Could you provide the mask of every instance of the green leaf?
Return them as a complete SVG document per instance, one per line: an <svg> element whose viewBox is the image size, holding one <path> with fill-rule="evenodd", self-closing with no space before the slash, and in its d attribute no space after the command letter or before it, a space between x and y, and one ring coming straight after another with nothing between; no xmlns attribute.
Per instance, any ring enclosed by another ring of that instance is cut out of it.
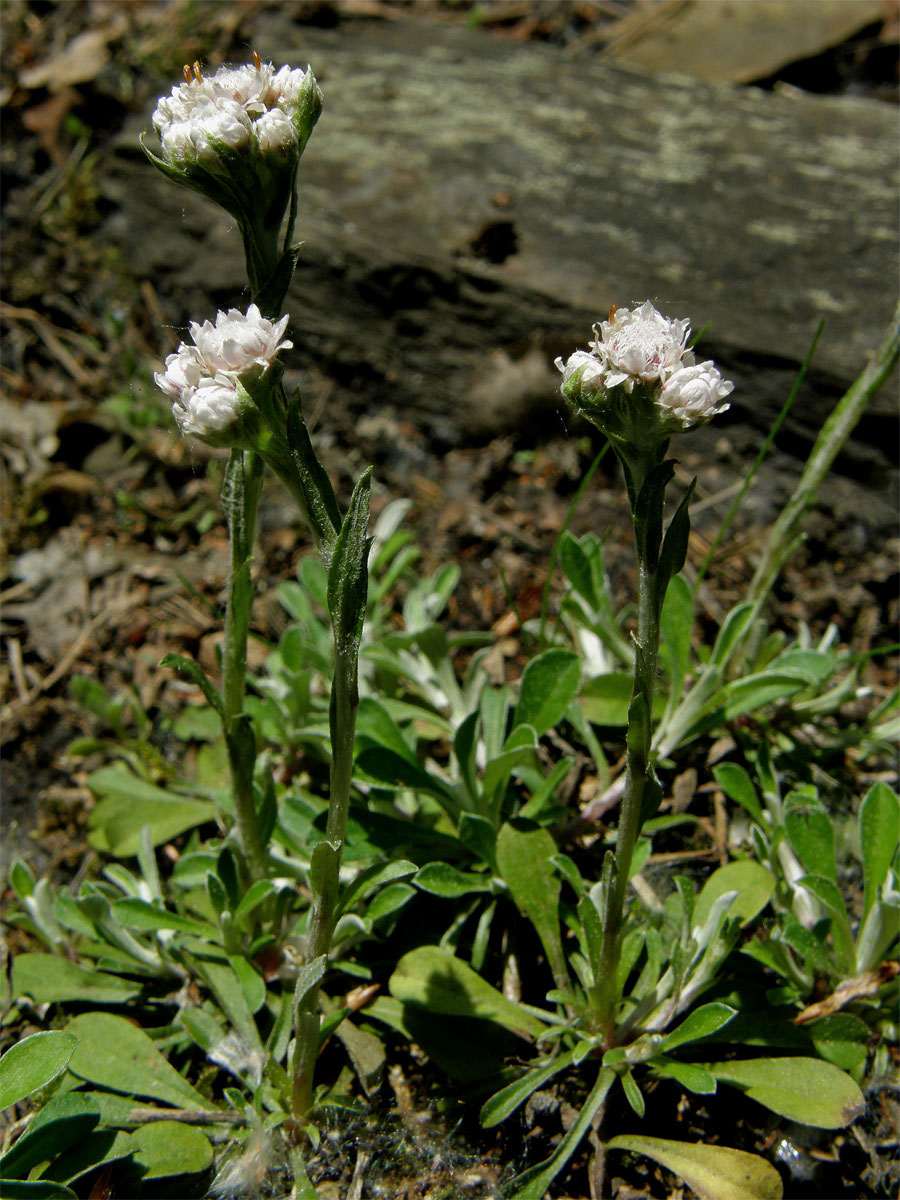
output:
<svg viewBox="0 0 900 1200"><path fill-rule="evenodd" d="M393 750L383 746L372 746L361 751L356 760L356 768L368 781L393 788L407 788L434 796L446 808L453 812L458 808L457 803L450 788L437 777L432 775L418 762L413 763Z"/></svg>
<svg viewBox="0 0 900 1200"><path fill-rule="evenodd" d="M328 963L327 956L323 954L303 965L297 975L294 992L294 1009L298 1008L309 993L313 989L318 987L326 972Z"/></svg>
<svg viewBox="0 0 900 1200"><path fill-rule="evenodd" d="M264 1057L259 1033L251 1009L252 1002L257 998L251 994L251 1002L248 1002L244 984L252 985L248 978L239 976L229 962L207 958L197 958L195 962L198 973L205 978L225 1014L236 1031L261 1063Z"/></svg>
<svg viewBox="0 0 900 1200"><path fill-rule="evenodd" d="M382 1039L369 1031L361 1029L348 1020L343 1020L334 1032L345 1048L367 1097L371 1097L381 1081L386 1059L386 1053Z"/></svg>
<svg viewBox="0 0 900 1200"><path fill-rule="evenodd" d="M194 1174L207 1170L213 1162L213 1150L207 1138L198 1128L176 1121L165 1120L146 1124L135 1131L132 1136L135 1162L145 1169L143 1180Z"/></svg>
<svg viewBox="0 0 900 1200"><path fill-rule="evenodd" d="M632 675L623 672L599 675L586 682L581 691L579 701L585 718L593 724L603 726L626 726L633 687Z"/></svg>
<svg viewBox="0 0 900 1200"><path fill-rule="evenodd" d="M823 1128L839 1128L848 1125L865 1111L865 1100L858 1086L849 1075L830 1063L808 1057L779 1057L703 1064L719 1081L738 1088L749 1097L780 1115L803 1124Z"/></svg>
<svg viewBox="0 0 900 1200"><path fill-rule="evenodd" d="M59 956L39 953L27 953L16 956L13 962L13 992L15 997L29 996L35 1004L75 1001L99 1004L118 1004L126 1002L139 994L141 986L131 980L81 966Z"/></svg>
<svg viewBox="0 0 900 1200"><path fill-rule="evenodd" d="M242 897L233 914L235 923L239 924L260 904L275 892L275 888L272 882L268 880L258 880L248 888Z"/></svg>
<svg viewBox="0 0 900 1200"><path fill-rule="evenodd" d="M88 787L100 798L89 819L90 834L88 840L96 849L109 852L118 858L137 854L143 825L149 825L153 845L161 844L198 825L215 819L216 809L211 802L181 797L142 780L119 763L92 772L87 779Z"/></svg>
<svg viewBox="0 0 900 1200"><path fill-rule="evenodd" d="M665 597L666 590L670 582L683 568L687 552L691 526L690 517L690 506L697 480L696 475L689 485L665 533L661 550L657 572L661 597Z"/></svg>
<svg viewBox="0 0 900 1200"><path fill-rule="evenodd" d="M856 954L852 932L844 899L836 883L825 877L818 875L805 875L797 881L799 885L807 889L825 908L831 920L830 931L835 950L847 974L853 974L856 969Z"/></svg>
<svg viewBox="0 0 900 1200"><path fill-rule="evenodd" d="M690 1013L682 1023L665 1036L659 1048L661 1052L667 1053L677 1047L711 1035L729 1023L736 1014L737 1010L725 1004L713 1002L701 1006Z"/></svg>
<svg viewBox="0 0 900 1200"><path fill-rule="evenodd" d="M666 459L646 472L634 505L634 526L639 560L646 563L649 571L655 571L659 563L659 555L662 537L663 508L665 491L674 474L676 462L672 459Z"/></svg>
<svg viewBox="0 0 900 1200"><path fill-rule="evenodd" d="M322 545L326 558L330 558L337 532L341 526L339 511L330 479L314 452L302 414L300 391L298 386L289 402L286 417L286 430L291 458L300 481L307 510L307 517L317 539Z"/></svg>
<svg viewBox="0 0 900 1200"><path fill-rule="evenodd" d="M491 891L491 881L487 875L461 871L449 864L441 862L432 862L424 865L414 877L413 882L423 891L445 898L456 898L473 893Z"/></svg>
<svg viewBox="0 0 900 1200"><path fill-rule="evenodd" d="M640 1135L620 1135L607 1142L604 1149L628 1151L646 1156L674 1173L694 1191L700 1200L781 1200L783 1189L780 1175L774 1167L761 1157L726 1147L684 1143Z"/></svg>
<svg viewBox="0 0 900 1200"><path fill-rule="evenodd" d="M358 646L367 600L367 560L370 540L367 536L371 467L359 479L352 495L348 512L338 535L328 573L327 601L334 628L335 638L348 646Z"/></svg>
<svg viewBox="0 0 900 1200"><path fill-rule="evenodd" d="M791 648L781 655L772 663L770 668L780 674L793 675L807 686L822 686L834 672L835 662L833 655L827 652Z"/></svg>
<svg viewBox="0 0 900 1200"><path fill-rule="evenodd" d="M501 752L487 761L482 781L482 792L484 797L492 802L494 812L499 815L498 805L502 800L507 784L515 768L531 764L534 760L537 743L536 731L529 725L519 725L512 730Z"/></svg>
<svg viewBox="0 0 900 1200"><path fill-rule="evenodd" d="M88 1097L74 1093L53 1096L33 1117L27 1129L2 1158L2 1172L7 1176L23 1176L40 1163L51 1160L87 1134L98 1124L101 1118L99 1106Z"/></svg>
<svg viewBox="0 0 900 1200"><path fill-rule="evenodd" d="M771 668L763 672L737 679L723 688L724 712L726 720L734 720L738 717L795 694L803 689L806 685L804 680L792 673L779 673Z"/></svg>
<svg viewBox="0 0 900 1200"><path fill-rule="evenodd" d="M512 824L504 824L498 834L496 852L498 870L506 883L515 902L533 924L544 947L556 986L566 988L570 982L560 934L559 903L561 884L552 861L557 852L556 841L545 828L522 829Z"/></svg>
<svg viewBox="0 0 900 1200"><path fill-rule="evenodd" d="M697 898L692 922L695 928L704 924L715 902L727 892L734 891L738 893L728 909L729 917L739 917L742 925L747 925L767 904L775 889L775 879L771 873L757 862L748 859L730 863L718 869L709 877Z"/></svg>
<svg viewBox="0 0 900 1200"><path fill-rule="evenodd" d="M851 1013L841 1012L825 1016L809 1023L805 1027L820 1057L840 1068L854 1074L857 1079L865 1065L870 1031L865 1022Z"/></svg>
<svg viewBox="0 0 900 1200"><path fill-rule="evenodd" d="M214 1107L183 1078L166 1060L145 1033L123 1017L99 1012L90 1012L75 1017L68 1022L67 1030L77 1038L78 1046L69 1063L69 1071L77 1077L117 1092L160 1100L177 1107L187 1107L208 1110Z"/></svg>
<svg viewBox="0 0 900 1200"><path fill-rule="evenodd" d="M126 898L111 904L113 915L125 928L148 931L173 930L193 933L203 937L214 937L216 932L213 926L165 909L161 906L136 898Z"/></svg>
<svg viewBox="0 0 900 1200"><path fill-rule="evenodd" d="M502 1122L523 1102L549 1079L572 1064L574 1057L574 1051L570 1050L559 1055L546 1064L528 1071L520 1078L491 1096L483 1105L480 1112L480 1122L483 1128L491 1128Z"/></svg>
<svg viewBox="0 0 900 1200"><path fill-rule="evenodd" d="M669 677L670 690L674 698L680 698L689 664L691 636L694 618L694 596L684 577L676 573L672 578L667 590L660 618L660 628L662 648Z"/></svg>
<svg viewBox="0 0 900 1200"><path fill-rule="evenodd" d="M900 842L900 799L885 783L877 782L867 793L861 805L859 816L859 826L864 868L864 892L863 915L865 916L874 903L878 890L884 883Z"/></svg>
<svg viewBox="0 0 900 1200"><path fill-rule="evenodd" d="M756 789L748 772L740 765L733 763L721 763L713 768L713 774L716 781L728 797L741 805L761 828L766 828L766 822Z"/></svg>
<svg viewBox="0 0 900 1200"><path fill-rule="evenodd" d="M217 688L213 685L200 665L192 660L182 655L170 652L165 655L158 665L161 667L174 669L185 675L200 688L210 707L218 714L220 718L224 720L224 708L222 698Z"/></svg>
<svg viewBox="0 0 900 1200"><path fill-rule="evenodd" d="M432 1012L449 1016L475 1017L494 1022L510 1030L537 1037L547 1027L531 1013L506 998L460 959L436 946L421 946L403 956L390 980L389 987L391 994L404 1003L425 1007Z"/></svg>
<svg viewBox="0 0 900 1200"><path fill-rule="evenodd" d="M683 1062L660 1055L654 1058L650 1064L656 1073L673 1078L684 1087L697 1094L708 1095L716 1093L717 1085L715 1077L704 1068L692 1063Z"/></svg>
<svg viewBox="0 0 900 1200"><path fill-rule="evenodd" d="M251 1013L257 1013L266 1001L266 988L265 981L245 958L239 955L228 955L228 961L240 984L246 1004Z"/></svg>
<svg viewBox="0 0 900 1200"><path fill-rule="evenodd" d="M836 867L833 830L830 816L818 799L803 792L792 792L786 797L784 805L784 825L791 845L807 873L823 876L836 882Z"/></svg>
<svg viewBox="0 0 900 1200"><path fill-rule="evenodd" d="M630 1069L626 1067L620 1075L620 1080L626 1098L632 1110L639 1119L644 1118L646 1106L643 1095Z"/></svg>
<svg viewBox="0 0 900 1200"><path fill-rule="evenodd" d="M477 737L479 714L475 709L458 726L454 735L453 752L458 764L460 775L470 795L473 799L478 795L476 776L476 758L478 741Z"/></svg>
<svg viewBox="0 0 900 1200"><path fill-rule="evenodd" d="M44 1087L65 1070L76 1050L78 1040L70 1032L49 1031L32 1034L13 1045L0 1059L0 1112Z"/></svg>
<svg viewBox="0 0 900 1200"><path fill-rule="evenodd" d="M406 859L387 863L376 863L362 871L345 889L338 908L338 914L345 912L359 899L393 881L407 878L416 873L416 864Z"/></svg>
<svg viewBox="0 0 900 1200"><path fill-rule="evenodd" d="M512 1181L511 1187L517 1189L510 1193L509 1200L543 1200L548 1186L569 1160L588 1131L596 1115L600 1111L609 1089L617 1076L612 1070L601 1069L595 1085L576 1118L550 1158L530 1169Z"/></svg>
<svg viewBox="0 0 900 1200"><path fill-rule="evenodd" d="M102 1164L127 1157L132 1152L132 1138L130 1133L108 1129L97 1129L88 1133L54 1160L45 1170L43 1178L58 1182L71 1183Z"/></svg>
<svg viewBox="0 0 900 1200"><path fill-rule="evenodd" d="M34 874L24 861L16 858L9 868L9 883L22 901L33 895L36 880Z"/></svg>
<svg viewBox="0 0 900 1200"><path fill-rule="evenodd" d="M11 1180L0 1178L0 1195L6 1200L69 1200L78 1200L76 1193L64 1185L40 1179L27 1181Z"/></svg>
<svg viewBox="0 0 900 1200"><path fill-rule="evenodd" d="M551 648L531 660L523 672L518 702L515 714L515 725L532 725L539 738L560 721L577 694L581 675L581 663L577 654L561 648Z"/></svg>

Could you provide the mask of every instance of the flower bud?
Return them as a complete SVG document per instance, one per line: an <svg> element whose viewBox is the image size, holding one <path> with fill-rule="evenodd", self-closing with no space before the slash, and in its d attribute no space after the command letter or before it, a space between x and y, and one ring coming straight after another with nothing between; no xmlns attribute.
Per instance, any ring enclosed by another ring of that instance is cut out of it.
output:
<svg viewBox="0 0 900 1200"><path fill-rule="evenodd" d="M636 309L613 309L608 320L594 326L595 338L590 352L576 351L565 363L561 358L555 362L563 375L561 390L571 406L606 433L612 440L640 451L652 448L675 434L694 427L727 410L729 405L721 402L733 389L733 383L723 379L711 361L696 365L693 353L686 348L691 329L687 319L669 320L647 302Z"/></svg>

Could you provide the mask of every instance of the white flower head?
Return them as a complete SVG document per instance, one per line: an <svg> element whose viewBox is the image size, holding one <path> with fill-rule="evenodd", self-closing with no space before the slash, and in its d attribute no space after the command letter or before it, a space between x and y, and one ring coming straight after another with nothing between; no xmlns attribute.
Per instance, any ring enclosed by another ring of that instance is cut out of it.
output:
<svg viewBox="0 0 900 1200"><path fill-rule="evenodd" d="M711 360L700 364L686 366L675 372L666 383L656 401L657 406L677 421L680 428L686 430L708 421L713 417L727 411L731 406L723 400L733 391L733 382L724 379Z"/></svg>
<svg viewBox="0 0 900 1200"><path fill-rule="evenodd" d="M272 363L280 350L292 348L292 342L283 338L289 316L283 316L275 323L262 316L257 304L251 304L245 314L236 309L231 309L226 312L218 311L214 324L207 320L201 325L191 322L190 332L200 357L210 373L226 372L240 375L257 366L267 369Z"/></svg>
<svg viewBox="0 0 900 1200"><path fill-rule="evenodd" d="M585 351L575 351L566 362L561 358L555 359L555 364L563 375L563 386L570 382L577 374L580 384L585 387L597 387L601 388L605 386L605 373L601 362L595 355Z"/></svg>
<svg viewBox="0 0 900 1200"><path fill-rule="evenodd" d="M562 391L572 405L611 437L636 447L650 446L711 419L729 408L723 399L733 391L733 383L723 379L711 361L696 365L693 352L687 349L691 323L686 319L669 319L658 312L649 301L633 309L612 309L609 319L594 326L595 337L590 352L577 351L565 362L559 358L556 364L563 374Z"/></svg>
<svg viewBox="0 0 900 1200"><path fill-rule="evenodd" d="M297 134L293 123L287 114L279 108L274 108L263 113L255 122L254 128L260 149L263 153L282 153L293 150L297 142Z"/></svg>
<svg viewBox="0 0 900 1200"><path fill-rule="evenodd" d="M274 365L279 351L291 347L293 343L283 337L288 321L287 315L274 322L262 316L257 305L251 304L245 314L236 309L218 313L215 322L192 323L190 327L193 344L182 343L177 352L167 357L164 372L155 374L156 385L172 401L174 418L183 434L211 439L235 429L247 406L246 395L238 387L239 382L246 382L265 373Z"/></svg>
<svg viewBox="0 0 900 1200"><path fill-rule="evenodd" d="M217 378L204 377L196 387L185 392L173 401L173 414L183 435L194 435L200 437L223 433L236 424L241 415L242 406L236 383L227 377Z"/></svg>
<svg viewBox="0 0 900 1200"><path fill-rule="evenodd" d="M613 311L609 320L593 327L596 337L593 348L606 370L606 387L622 385L630 392L636 383L663 382L686 362L693 362L693 356L685 349L690 330L689 320L670 320L664 317L647 301L636 310L621 308Z"/></svg>
<svg viewBox="0 0 900 1200"><path fill-rule="evenodd" d="M224 67L205 77L198 64L185 69L185 81L159 100L153 114L152 123L159 137L165 161L175 167L198 161L207 166L218 155L221 144L231 151L266 154L292 151L298 155L311 128L301 129L313 109L312 124L318 114L321 98L312 72L284 66L276 72L271 63L262 63L254 54L254 63L235 67Z"/></svg>

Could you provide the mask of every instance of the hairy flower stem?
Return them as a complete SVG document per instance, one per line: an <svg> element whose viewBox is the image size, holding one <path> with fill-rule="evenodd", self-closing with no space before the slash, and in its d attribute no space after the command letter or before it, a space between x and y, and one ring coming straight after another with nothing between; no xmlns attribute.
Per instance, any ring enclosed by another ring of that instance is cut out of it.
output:
<svg viewBox="0 0 900 1200"><path fill-rule="evenodd" d="M244 713L244 700L248 633L252 602L251 565L256 518L264 471L262 460L255 453L234 449L226 471L222 495L229 529L229 565L223 649L222 685L223 721L228 752L238 837L251 883L265 876L266 863L254 798L253 781L255 750L252 730Z"/></svg>
<svg viewBox="0 0 900 1200"><path fill-rule="evenodd" d="M356 716L359 702L357 681L358 659L356 648L340 644L342 640L335 636L335 668L329 716L332 748L331 780L325 849L311 873L313 908L306 958L307 964L329 954L337 915L339 876L350 796ZM315 1065L319 1048L318 984L313 984L299 1001L295 1024L295 1040L291 1071L293 1086L293 1116L301 1121L312 1108Z"/></svg>
<svg viewBox="0 0 900 1200"><path fill-rule="evenodd" d="M359 638L365 606L366 583L365 564L369 547L364 535L368 514L368 471L361 479L342 524L329 479L315 455L301 417L298 398L292 406L285 401L287 454L273 446L268 462L290 490L310 528L329 577L328 604L332 622L334 665L329 718L332 757L328 813L324 840L314 848L310 866L312 905L304 969L326 964L338 915L340 870L350 798L356 718L358 707L358 660ZM293 1135L296 1139L313 1104L315 1065L319 1048L319 983L323 969L296 996L294 1051L291 1060ZM347 598L342 592L347 580L348 560L338 549L353 539L355 529L361 574L350 579L355 616L348 616ZM361 493L366 497L362 506L356 500Z"/></svg>
<svg viewBox="0 0 900 1200"><path fill-rule="evenodd" d="M638 628L634 636L635 654L632 695L626 739L627 750L625 784L615 845L615 866L603 916L603 941L594 1010L598 1026L604 1033L607 1045L613 1044L615 1029L615 980L619 962L626 893L635 847L643 822L641 817L646 787L651 776L652 709L655 687L660 633L659 624L661 600L657 569L662 539L664 488L653 493L649 510L641 510L637 499L649 470L662 459L665 449L662 453L640 458L627 456L617 448L625 473L635 532L638 579Z"/></svg>

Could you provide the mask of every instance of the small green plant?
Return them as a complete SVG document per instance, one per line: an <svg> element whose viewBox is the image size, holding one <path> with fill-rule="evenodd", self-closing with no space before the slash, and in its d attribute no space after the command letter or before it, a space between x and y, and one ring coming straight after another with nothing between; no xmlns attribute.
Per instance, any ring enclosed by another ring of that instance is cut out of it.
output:
<svg viewBox="0 0 900 1200"><path fill-rule="evenodd" d="M71 693L104 727L69 750L92 765L89 840L103 858L98 873L60 890L16 860L8 877L19 906L9 919L42 946L17 955L2 996L4 1026L47 1024L0 1059L0 1101L12 1114L1 1163L3 1196L46 1199L104 1194L258 1196L265 1180L300 1198L316 1196L309 1163L321 1149L324 1111L352 1112L377 1091L391 1040L417 1044L477 1102L485 1128L516 1121L542 1090L559 1088L573 1116L544 1161L522 1167L503 1200L542 1200L588 1142L591 1195L602 1195L609 1154L641 1154L673 1172L703 1200L775 1200L783 1194L779 1171L759 1153L645 1133L650 1092L708 1099L728 1087L787 1120L826 1129L843 1128L864 1110L863 1083L886 1074L897 987L899 799L879 781L845 822L829 810L820 762L833 753L880 754L896 725L896 696L853 724L840 717L846 699L859 697L862 662L802 627L791 642L764 623L763 603L798 534L799 519L856 417L900 353L895 331L828 421L745 598L727 614L711 647L693 639L696 596L684 574L693 484L665 520L670 438L722 414L732 385L688 348L688 321L666 319L650 305L613 311L590 349L560 363L566 400L604 433L623 471L637 558L636 606L619 614L611 603L600 536L562 533L554 554L565 588L552 622L549 583L539 619L523 629L535 648L515 683L492 682L489 635L449 631L445 614L460 572L452 562L421 578L403 500L387 505L368 534L369 472L363 473L343 513L303 421L300 397L282 389L286 293L296 265L297 167L323 102L312 74L255 63L206 77L197 63L154 113L160 171L226 208L241 230L252 302L198 325L156 379L183 433L230 451L221 495L229 533L229 572L219 677L175 653L162 662L193 684L198 702L173 718L145 712L136 696L75 678ZM702 879L653 871L654 844L700 826L696 814L663 809L664 784L710 740L728 731L734 760L716 763L711 776L741 817L732 857ZM288 486L316 548L278 593L291 622L258 671L248 670L255 518L267 466ZM158 730L192 745L192 769L159 752ZM845 899L848 870L863 879L859 912ZM575 782L589 773L594 797L579 807ZM615 825L598 831L596 818L614 811Z"/></svg>

